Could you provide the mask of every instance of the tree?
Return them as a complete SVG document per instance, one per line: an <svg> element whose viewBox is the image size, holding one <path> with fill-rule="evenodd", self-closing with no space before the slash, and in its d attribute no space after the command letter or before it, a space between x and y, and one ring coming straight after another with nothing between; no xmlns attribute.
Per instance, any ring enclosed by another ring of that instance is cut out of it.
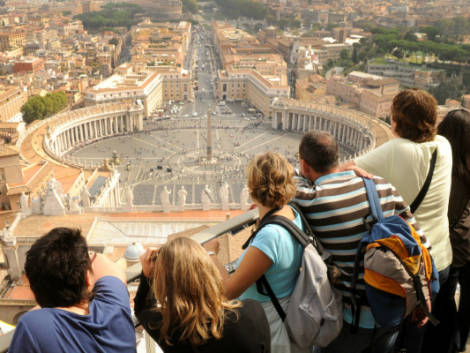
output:
<svg viewBox="0 0 470 353"><path fill-rule="evenodd" d="M198 0L183 0L183 11L195 14L196 13L198 13L199 9L199 7L197 1Z"/></svg>
<svg viewBox="0 0 470 353"><path fill-rule="evenodd" d="M439 34L440 36L440 31L439 27L435 26L428 26L421 29L427 35L427 39L432 40L430 41L435 41L436 38Z"/></svg>
<svg viewBox="0 0 470 353"><path fill-rule="evenodd" d="M49 93L44 97L36 96L31 97L21 108L21 111L23 115L23 120L28 124L35 120L42 119L46 118L62 110L68 105L68 101L67 97L64 92L55 92Z"/></svg>
<svg viewBox="0 0 470 353"><path fill-rule="evenodd" d="M224 15L230 18L237 18L242 16L251 18L261 20L266 18L268 12L266 6L260 3L250 0L215 0L219 8Z"/></svg>
<svg viewBox="0 0 470 353"><path fill-rule="evenodd" d="M41 97L39 96L34 96L31 98L22 106L21 111L23 115L23 120L28 124L35 120L44 118L45 109L46 109L43 102Z"/></svg>
<svg viewBox="0 0 470 353"><path fill-rule="evenodd" d="M128 27L128 28L137 23L136 15L143 12L142 8L138 5L125 3L109 3L104 5L102 10L87 13L75 16L74 18L82 21L87 30L94 30L96 31L111 27Z"/></svg>
<svg viewBox="0 0 470 353"><path fill-rule="evenodd" d="M343 60L348 60L349 58L349 54L348 50L344 49L340 52L340 59Z"/></svg>
<svg viewBox="0 0 470 353"><path fill-rule="evenodd" d="M113 45L117 46L119 42L119 39L115 37L115 38L110 39L108 43Z"/></svg>
<svg viewBox="0 0 470 353"><path fill-rule="evenodd" d="M359 45L356 43L353 44L352 60L354 64L357 64L359 62L358 59L358 53L357 55L358 47Z"/></svg>

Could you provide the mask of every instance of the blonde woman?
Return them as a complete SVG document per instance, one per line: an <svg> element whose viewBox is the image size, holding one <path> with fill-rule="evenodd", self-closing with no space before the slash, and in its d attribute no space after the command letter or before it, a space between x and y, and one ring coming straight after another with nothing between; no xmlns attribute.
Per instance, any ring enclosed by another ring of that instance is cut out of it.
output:
<svg viewBox="0 0 470 353"><path fill-rule="evenodd" d="M270 353L270 340L268 323L261 305L254 300L238 301L230 301L226 299L220 273L205 250L198 243L186 238L179 238L169 242L157 251L149 249L141 257L143 271L135 300L135 314L145 329L166 353L185 352ZM153 300L148 300L152 286L153 292Z"/></svg>
<svg viewBox="0 0 470 353"><path fill-rule="evenodd" d="M288 231L279 225L269 224L260 229L240 258L235 272L230 276L218 262L216 257L212 256L224 278L223 282L227 298L254 299L262 303L268 318L271 334L271 351L277 353L292 353L298 351L290 342L284 325L268 296L259 293L255 283L264 273L282 307L286 311L289 298L295 286L299 271L303 250L302 246L293 238ZM303 229L301 218L287 203L294 195L296 190L293 178L294 170L285 157L277 153L269 152L256 156L249 164L247 170L249 194L254 203L258 207L260 220L267 214L281 215L291 220L299 227ZM211 241L205 245L205 249L217 253L219 246L217 241Z"/></svg>

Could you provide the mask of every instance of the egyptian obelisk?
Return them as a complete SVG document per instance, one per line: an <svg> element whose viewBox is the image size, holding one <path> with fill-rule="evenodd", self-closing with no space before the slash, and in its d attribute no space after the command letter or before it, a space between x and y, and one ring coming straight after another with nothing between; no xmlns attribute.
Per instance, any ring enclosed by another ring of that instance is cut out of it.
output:
<svg viewBox="0 0 470 353"><path fill-rule="evenodd" d="M212 144L211 125L211 111L212 110L208 109L207 118L207 160L208 162L212 161Z"/></svg>

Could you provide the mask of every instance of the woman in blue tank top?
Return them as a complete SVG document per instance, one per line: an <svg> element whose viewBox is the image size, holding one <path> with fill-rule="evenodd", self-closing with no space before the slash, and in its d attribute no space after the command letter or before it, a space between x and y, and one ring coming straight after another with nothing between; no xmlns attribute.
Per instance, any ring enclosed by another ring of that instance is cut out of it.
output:
<svg viewBox="0 0 470 353"><path fill-rule="evenodd" d="M260 229L238 261L237 270L230 276L221 265L217 266L222 271L227 298L254 299L262 303L269 321L271 334L271 352L287 353L298 352L297 348L291 345L284 325L278 314L271 303L269 296L261 294L257 291L256 282L264 273L281 305L286 311L289 298L295 286L301 261L303 250L302 246L293 238L287 230L278 225L269 224ZM258 208L260 220L269 213L286 217L291 220L302 229L302 223L300 217L287 203L295 195L294 169L282 154L269 152L257 156L250 162L247 169L248 185L251 199ZM212 241L204 246L212 253L218 253L218 241ZM217 263L217 257L212 257Z"/></svg>

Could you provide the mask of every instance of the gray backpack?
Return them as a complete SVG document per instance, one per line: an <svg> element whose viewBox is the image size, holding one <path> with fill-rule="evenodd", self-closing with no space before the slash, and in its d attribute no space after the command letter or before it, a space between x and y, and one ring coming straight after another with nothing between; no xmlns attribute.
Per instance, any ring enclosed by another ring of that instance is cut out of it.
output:
<svg viewBox="0 0 470 353"><path fill-rule="evenodd" d="M260 229L267 224L277 224L285 228L304 248L301 265L295 288L290 298L286 314L282 308L265 276L261 276L256 282L258 293L269 296L276 310L286 325L291 340L302 348L317 346L324 347L337 337L342 328L343 314L341 296L333 291L328 278L327 267L321 255L326 258L327 254L317 240L303 214L294 203L289 204L301 216L305 232L300 229L290 220L282 216L274 215L275 209L264 216L257 229L243 247L248 245Z"/></svg>

